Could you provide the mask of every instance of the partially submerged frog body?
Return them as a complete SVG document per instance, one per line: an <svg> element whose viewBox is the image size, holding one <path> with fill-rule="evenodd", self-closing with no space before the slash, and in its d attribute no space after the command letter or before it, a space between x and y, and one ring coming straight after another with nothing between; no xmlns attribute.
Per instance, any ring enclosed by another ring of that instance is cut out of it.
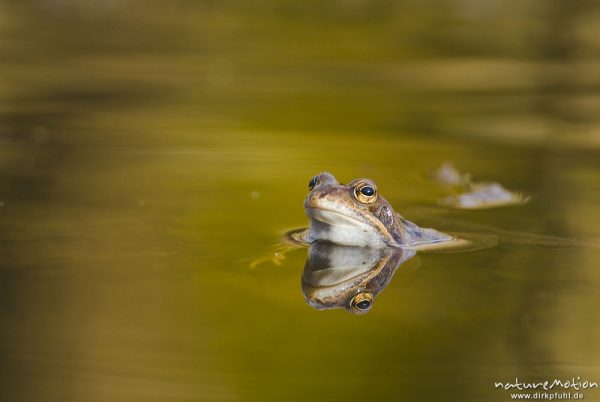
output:
<svg viewBox="0 0 600 402"><path fill-rule="evenodd" d="M471 178L469 174L463 174L457 170L451 162L444 162L441 166L433 171L431 175L434 180L438 182L447 186L464 186L470 182Z"/></svg>
<svg viewBox="0 0 600 402"><path fill-rule="evenodd" d="M469 185L469 191L456 195L445 197L439 200L439 204L461 209L478 209L491 208L503 206L514 205L526 203L530 198L518 193L511 192L498 183L473 183Z"/></svg>
<svg viewBox="0 0 600 402"><path fill-rule="evenodd" d="M494 182L474 182L469 174L461 174L451 163L447 162L433 172L434 179L448 187L452 187L458 194L445 197L439 200L440 205L461 209L482 209L521 204L528 202L530 198L522 194L508 190L498 183Z"/></svg>
<svg viewBox="0 0 600 402"><path fill-rule="evenodd" d="M345 185L339 183L331 173L324 172L310 179L309 186L309 192L304 203L306 213L310 220L309 228L300 233L294 235L296 240L305 243L311 243L317 240L323 240L342 245L377 248L389 247L412 248L452 241L454 237L431 228L422 228L404 218L393 210L389 202L379 195L377 188L374 182L368 179L356 179Z"/></svg>

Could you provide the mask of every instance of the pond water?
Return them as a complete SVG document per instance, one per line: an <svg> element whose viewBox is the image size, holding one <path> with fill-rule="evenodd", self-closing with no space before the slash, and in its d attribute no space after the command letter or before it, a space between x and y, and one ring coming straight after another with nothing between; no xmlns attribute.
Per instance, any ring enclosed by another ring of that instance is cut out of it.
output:
<svg viewBox="0 0 600 402"><path fill-rule="evenodd" d="M544 2L441 2L438 8L413 2L261 3L175 2L115 2L36 1L0 4L0 387L3 401L222 401L275 401L510 400L510 392L493 387L495 382L577 379L600 382L600 292L600 158L600 76L599 16L589 5L543 7ZM251 262L271 256L287 230L308 224L302 206L310 177L326 169L344 183L358 177L371 177L391 204L407 218L425 226L465 232L474 226L505 235L498 246L455 254L419 254L398 269L367 315L352 315L342 309L318 311L307 304L300 286L308 249L293 249L277 262ZM447 160L479 180L492 180L532 197L527 205L464 212L437 205L447 191L430 179L430 172ZM539 236L555 236L574 244L539 243ZM600 400L600 389L583 390L586 400Z"/></svg>

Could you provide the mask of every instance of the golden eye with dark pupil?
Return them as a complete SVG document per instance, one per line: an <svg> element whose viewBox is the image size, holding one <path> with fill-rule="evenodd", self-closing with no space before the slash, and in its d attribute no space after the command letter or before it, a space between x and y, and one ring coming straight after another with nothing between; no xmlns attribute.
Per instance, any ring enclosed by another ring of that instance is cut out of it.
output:
<svg viewBox="0 0 600 402"><path fill-rule="evenodd" d="M362 291L353 297L350 302L350 307L353 312L359 314L368 312L372 306L374 297L369 291Z"/></svg>
<svg viewBox="0 0 600 402"><path fill-rule="evenodd" d="M311 190L316 186L317 182L317 176L315 176L311 178L309 182L309 190Z"/></svg>
<svg viewBox="0 0 600 402"><path fill-rule="evenodd" d="M361 310L365 310L369 308L371 306L371 302L367 300L365 300L358 302L356 305L357 308Z"/></svg>
<svg viewBox="0 0 600 402"><path fill-rule="evenodd" d="M371 187L369 186L365 186L360 189L360 192L364 195L369 197L374 195L375 194L375 190Z"/></svg>
<svg viewBox="0 0 600 402"><path fill-rule="evenodd" d="M358 200L363 203L373 203L377 198L377 193L376 189L372 186L368 184L358 185L355 189L355 195Z"/></svg>

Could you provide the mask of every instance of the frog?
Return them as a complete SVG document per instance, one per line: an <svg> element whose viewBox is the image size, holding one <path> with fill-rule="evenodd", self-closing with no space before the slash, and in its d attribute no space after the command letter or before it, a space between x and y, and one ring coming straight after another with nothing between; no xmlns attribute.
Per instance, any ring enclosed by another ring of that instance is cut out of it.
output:
<svg viewBox="0 0 600 402"><path fill-rule="evenodd" d="M470 174L464 174L458 171L451 162L446 162L432 173L433 179L449 189L457 193L439 199L438 203L443 206L458 209L472 210L477 209L486 209L517 205L523 205L531 200L531 196L518 192L514 192L507 189L499 183L495 182L477 182L473 181Z"/></svg>
<svg viewBox="0 0 600 402"><path fill-rule="evenodd" d="M356 179L346 184L341 184L330 172L323 172L312 177L309 182L309 192L304 201L304 208L309 220L309 228L292 234L293 239L300 243L308 244L319 240L347 246L376 248L422 248L437 244L449 243L457 241L457 237L434 229L421 227L405 218L394 210L390 203L380 194L375 182L367 178Z"/></svg>

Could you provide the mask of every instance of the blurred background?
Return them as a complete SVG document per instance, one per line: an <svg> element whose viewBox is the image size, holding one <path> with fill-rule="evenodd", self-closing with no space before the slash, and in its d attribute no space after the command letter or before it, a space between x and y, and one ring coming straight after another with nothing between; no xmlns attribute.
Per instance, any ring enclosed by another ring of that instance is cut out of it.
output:
<svg viewBox="0 0 600 402"><path fill-rule="evenodd" d="M235 400L240 401L311 400L507 400L508 393L493 388L493 381L582 377L600 383L599 253L597 248L600 184L600 9L595 1L489 0L405 1L144 1L6 0L0 3L0 387L3 401ZM465 254L419 256L419 264L399 269L368 315L355 317L343 311L315 311L304 302L299 283L307 252L297 249L279 266L266 262L251 270L249 262L270 252L285 230L306 225L302 204L310 177L325 169L343 181L366 176L375 180L384 196L408 218L426 226L447 227L458 221L529 234L550 235L587 243L586 247L542 247L533 240ZM447 159L479 180L493 180L532 196L528 205L488 211L455 211L436 206L444 190L428 179L428 173ZM584 399L600 401L600 391L590 390Z"/></svg>

